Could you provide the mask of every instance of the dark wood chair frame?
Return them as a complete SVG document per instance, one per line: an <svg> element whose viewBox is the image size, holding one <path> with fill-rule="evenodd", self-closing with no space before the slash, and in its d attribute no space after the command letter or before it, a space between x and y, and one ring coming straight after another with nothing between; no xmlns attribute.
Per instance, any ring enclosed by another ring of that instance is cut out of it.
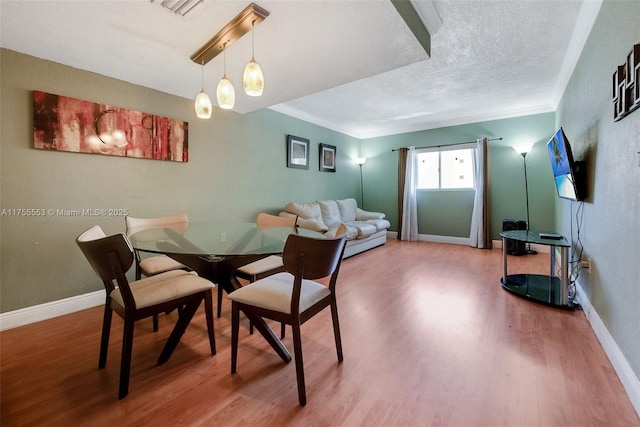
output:
<svg viewBox="0 0 640 427"><path fill-rule="evenodd" d="M106 364L112 317L113 310L124 319L123 341L122 346L119 388L119 399L126 397L128 393L135 322L152 316L156 314L179 309L179 317L157 361L158 366L165 363L170 357L200 305L204 301L209 342L212 356L216 353L214 329L212 294L212 289L196 293L159 304L142 308L137 308L126 275L134 261L134 251L123 233L102 238L82 241L82 234L75 240L95 271L102 280L106 290L106 297L100 346L99 369L104 368ZM124 309L118 304L111 304L110 294L115 289L114 279L119 288L124 302Z"/></svg>
<svg viewBox="0 0 640 427"><path fill-rule="evenodd" d="M345 247L346 240L345 236L335 239L318 239L296 235L289 235L283 253L283 259L286 271L294 275L290 314L279 312L237 302L232 300L232 337L231 360L231 374L237 373L237 356L239 336L240 310L244 313L274 320L286 324L291 325L293 333L294 354L299 402L303 407L306 403L306 396L301 337L301 325L328 306L331 310L337 356L339 362L343 362L343 356L336 298L336 283ZM303 279L315 280L331 276L329 286L330 294L304 311L300 311L300 298Z"/></svg>
<svg viewBox="0 0 640 427"><path fill-rule="evenodd" d="M188 217L186 213L181 213L169 216L154 218L137 218L129 216L125 217L125 223L127 235L136 229L151 228L162 227L163 225L174 224L188 224ZM143 275L149 277L154 275L142 270L140 263L143 260L138 251L134 249L135 263L135 280L140 280ZM153 329L154 333L158 331L158 314L152 315ZM186 265L175 269L190 270ZM152 255L155 257L168 257L165 255Z"/></svg>
<svg viewBox="0 0 640 427"><path fill-rule="evenodd" d="M265 228L289 226L296 230L298 216L292 217L281 217L263 213L261 212L258 216L256 222L258 228ZM257 274L247 274L239 269L235 271L235 276L246 280L251 283L274 274L286 271L285 266L278 267L263 271ZM222 288L219 288L218 293L218 309L217 316L221 317ZM281 328L280 337L285 338L285 324L281 322ZM253 334L253 325L251 322L250 327L250 334Z"/></svg>

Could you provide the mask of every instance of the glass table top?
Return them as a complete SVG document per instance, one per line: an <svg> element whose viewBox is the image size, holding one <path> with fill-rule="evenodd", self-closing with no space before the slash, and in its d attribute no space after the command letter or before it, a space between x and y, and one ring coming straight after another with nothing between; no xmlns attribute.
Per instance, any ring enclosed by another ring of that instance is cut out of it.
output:
<svg viewBox="0 0 640 427"><path fill-rule="evenodd" d="M549 233L532 230L510 230L508 231L502 231L499 236L509 239L525 242L552 246L567 247L571 246L565 237L559 236L561 238L550 238L540 237L549 234L553 235L556 233Z"/></svg>
<svg viewBox="0 0 640 427"><path fill-rule="evenodd" d="M137 250L146 252L217 256L259 255L278 254L282 252L287 238L290 234L294 233L309 237L324 238L322 233L300 228L293 229L288 227L273 227L261 229L254 223L235 222L195 221L194 222L164 225L157 228L146 228L131 229L129 239L133 247Z"/></svg>

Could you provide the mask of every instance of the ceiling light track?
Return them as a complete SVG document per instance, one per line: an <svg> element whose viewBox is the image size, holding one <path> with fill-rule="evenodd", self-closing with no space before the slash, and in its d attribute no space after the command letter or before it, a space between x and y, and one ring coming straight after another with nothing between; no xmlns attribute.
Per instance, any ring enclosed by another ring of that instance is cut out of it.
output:
<svg viewBox="0 0 640 427"><path fill-rule="evenodd" d="M221 53L233 43L252 30L253 26L258 24L268 17L270 12L254 3L251 3L233 19L211 39L195 52L191 55L190 59L197 64L206 64Z"/></svg>

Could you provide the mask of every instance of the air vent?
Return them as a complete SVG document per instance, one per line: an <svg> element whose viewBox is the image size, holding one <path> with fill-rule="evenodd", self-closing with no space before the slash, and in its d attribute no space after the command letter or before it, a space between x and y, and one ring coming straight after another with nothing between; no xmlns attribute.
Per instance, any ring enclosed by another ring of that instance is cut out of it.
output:
<svg viewBox="0 0 640 427"><path fill-rule="evenodd" d="M151 3L156 4L178 15L184 16L198 6L204 2L204 0L150 0Z"/></svg>

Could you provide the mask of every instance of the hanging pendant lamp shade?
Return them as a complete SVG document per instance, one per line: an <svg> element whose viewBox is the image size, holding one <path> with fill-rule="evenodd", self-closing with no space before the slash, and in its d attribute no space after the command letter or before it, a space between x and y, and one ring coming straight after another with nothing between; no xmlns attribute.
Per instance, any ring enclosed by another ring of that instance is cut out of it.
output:
<svg viewBox="0 0 640 427"><path fill-rule="evenodd" d="M259 64L253 59L246 65L244 72L243 79L243 83L244 89L246 94L250 96L261 96L263 92L264 86L264 79L263 75L262 70Z"/></svg>
<svg viewBox="0 0 640 427"><path fill-rule="evenodd" d="M202 87L200 93L196 96L195 101L195 108L196 114L198 118L207 119L211 118L212 112L212 106L211 101L209 97L204 90L204 61L202 64Z"/></svg>
<svg viewBox="0 0 640 427"><path fill-rule="evenodd" d="M245 93L250 96L261 96L264 88L264 78L262 70L259 64L255 61L254 54L254 43L253 28L256 21L252 21L252 60L245 66L243 77L243 84Z"/></svg>
<svg viewBox="0 0 640 427"><path fill-rule="evenodd" d="M234 88L230 80L226 77L226 73L219 82L217 88L217 101L220 108L227 109L232 109L234 105L235 101L235 93Z"/></svg>
<svg viewBox="0 0 640 427"><path fill-rule="evenodd" d="M223 52L224 60L224 71L222 79L219 82L217 88L217 101L220 108L227 109L233 109L235 102L235 91L231 82L226 75L226 43L225 43Z"/></svg>

